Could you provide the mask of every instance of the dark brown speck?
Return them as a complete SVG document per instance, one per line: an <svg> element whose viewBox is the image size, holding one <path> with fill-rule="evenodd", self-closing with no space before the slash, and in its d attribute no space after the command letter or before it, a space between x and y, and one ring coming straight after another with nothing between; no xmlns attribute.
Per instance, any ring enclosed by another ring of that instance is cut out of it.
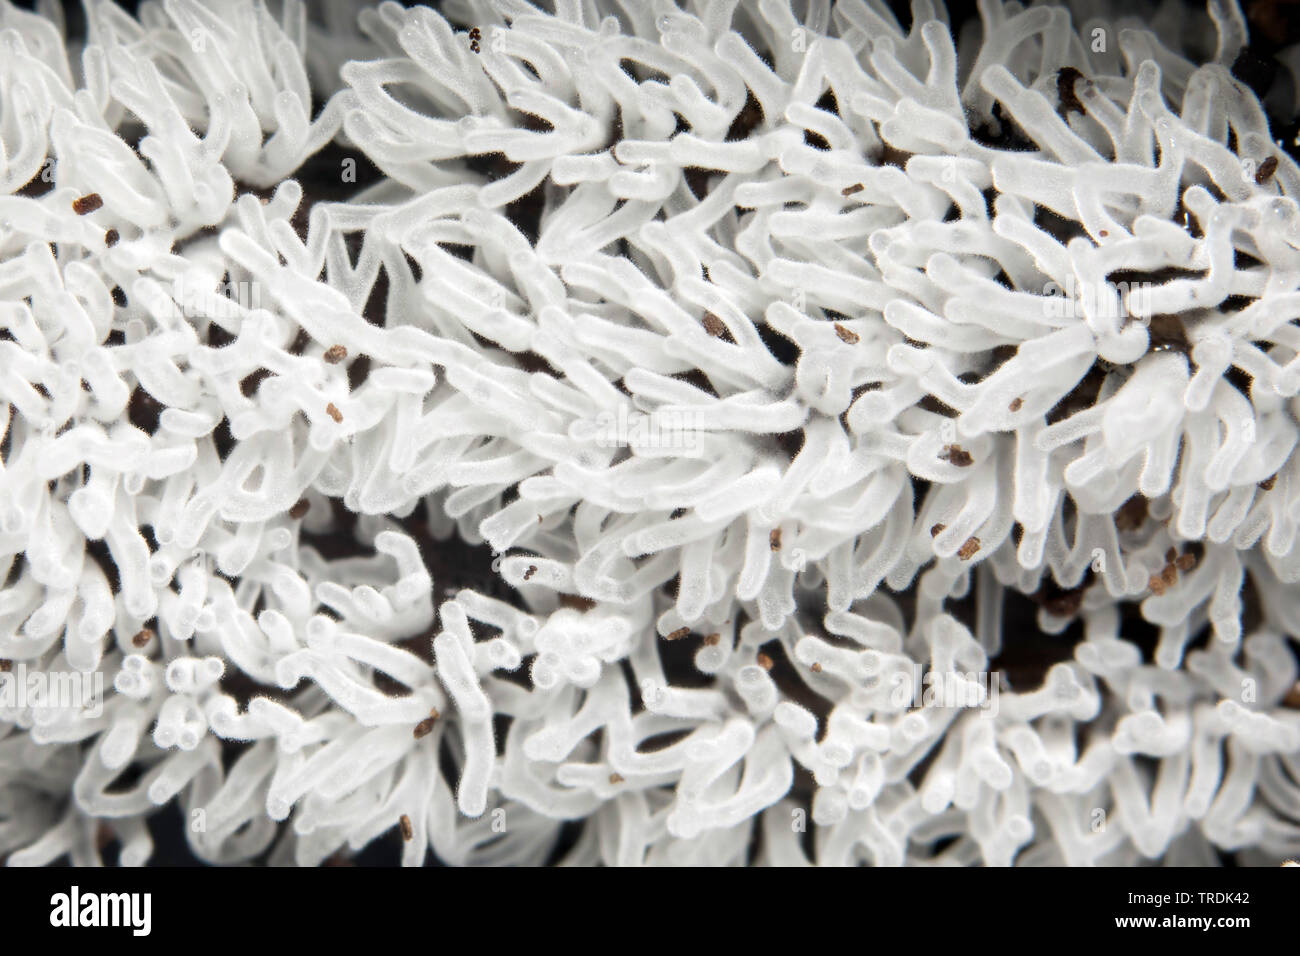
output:
<svg viewBox="0 0 1300 956"><path fill-rule="evenodd" d="M97 193L91 193L77 199L73 203L73 210L77 215L82 216L90 214L103 207L103 202L102 197Z"/></svg>

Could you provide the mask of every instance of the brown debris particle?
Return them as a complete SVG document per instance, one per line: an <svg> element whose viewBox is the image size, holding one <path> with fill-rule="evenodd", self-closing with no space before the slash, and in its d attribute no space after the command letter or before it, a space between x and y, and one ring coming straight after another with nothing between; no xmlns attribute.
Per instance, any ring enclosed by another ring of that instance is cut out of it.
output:
<svg viewBox="0 0 1300 956"><path fill-rule="evenodd" d="M1177 557L1175 561L1175 566L1178 571L1185 573L1193 569L1196 564L1196 557L1190 553L1186 553Z"/></svg>
<svg viewBox="0 0 1300 956"><path fill-rule="evenodd" d="M524 581L528 581L537 571L537 567L534 565L529 565L522 576Z"/></svg>
<svg viewBox="0 0 1300 956"><path fill-rule="evenodd" d="M942 523L936 523L931 527L930 531L932 538L936 537L946 529L946 525Z"/></svg>
<svg viewBox="0 0 1300 956"><path fill-rule="evenodd" d="M1258 485L1262 490L1271 491L1275 485L1277 476L1275 474L1258 483Z"/></svg>
<svg viewBox="0 0 1300 956"><path fill-rule="evenodd" d="M1178 573L1176 568L1172 563L1167 565L1162 569L1161 576L1162 582L1167 587L1172 587L1177 583L1178 577Z"/></svg>
<svg viewBox="0 0 1300 956"><path fill-rule="evenodd" d="M810 665L811 670L815 673L822 673L822 666L819 662L815 662Z"/></svg>
<svg viewBox="0 0 1300 956"><path fill-rule="evenodd" d="M73 202L73 210L77 215L82 216L90 214L103 207L102 197L97 193L90 193L79 198Z"/></svg>
<svg viewBox="0 0 1300 956"><path fill-rule="evenodd" d="M681 627L666 635L665 636L665 640L674 641L687 637L690 633L690 627Z"/></svg>
<svg viewBox="0 0 1300 956"><path fill-rule="evenodd" d="M782 533L780 528L774 528L769 535L769 542L770 550L774 552L781 550L782 544Z"/></svg>
<svg viewBox="0 0 1300 956"><path fill-rule="evenodd" d="M954 444L944 446L939 455L940 458L947 461L955 466L962 467L968 467L972 465L974 461L973 456L959 445Z"/></svg>
<svg viewBox="0 0 1300 956"><path fill-rule="evenodd" d="M839 323L834 323L833 327L836 334L844 343L851 345L857 344L860 340L860 336L856 333Z"/></svg>
<svg viewBox="0 0 1300 956"><path fill-rule="evenodd" d="M412 822L408 814L402 814L399 823L403 840L409 842L414 838L414 832Z"/></svg>
<svg viewBox="0 0 1300 956"><path fill-rule="evenodd" d="M1164 594L1166 590L1166 585L1159 575L1153 575L1149 579L1148 584L1150 589L1155 595L1160 596Z"/></svg>
<svg viewBox="0 0 1300 956"><path fill-rule="evenodd" d="M721 640L721 635L718 633L714 633L706 636L703 640L703 644L706 646L715 646L719 644Z"/></svg>
<svg viewBox="0 0 1300 956"><path fill-rule="evenodd" d="M337 364L343 361L348 355L347 349L343 345L336 344L329 347L323 354L323 360L329 364Z"/></svg>
<svg viewBox="0 0 1300 956"><path fill-rule="evenodd" d="M712 337L717 338L722 338L728 334L728 330L725 324L720 318L711 312L706 312L702 319L702 324L707 333Z"/></svg>
<svg viewBox="0 0 1300 956"><path fill-rule="evenodd" d="M770 671L774 665L774 663L771 657L764 653L760 652L757 656L756 661L757 665L765 671Z"/></svg>
<svg viewBox="0 0 1300 956"><path fill-rule="evenodd" d="M0 659L0 673L7 673L12 670L13 662L7 659Z"/></svg>
<svg viewBox="0 0 1300 956"><path fill-rule="evenodd" d="M131 642L134 647L139 648L144 648L152 640L155 635L151 628L144 628L133 636Z"/></svg>
<svg viewBox="0 0 1300 956"><path fill-rule="evenodd" d="M1166 550L1165 557L1166 562L1172 564L1175 560L1177 556L1177 549L1171 546Z"/></svg>
<svg viewBox="0 0 1300 956"><path fill-rule="evenodd" d="M121 238L118 230L114 228L111 228L106 231L104 239L106 246L111 248L117 244Z"/></svg>
<svg viewBox="0 0 1300 956"><path fill-rule="evenodd" d="M619 773L615 772L610 774L609 779L610 784L614 784L615 785L624 782L624 778Z"/></svg>
<svg viewBox="0 0 1300 956"><path fill-rule="evenodd" d="M981 542L978 537L972 536L965 541L957 552L957 556L962 560L968 560L974 556L980 549Z"/></svg>
<svg viewBox="0 0 1300 956"><path fill-rule="evenodd" d="M343 419L342 413L339 410L333 403L329 403L326 408L326 413L337 423L341 423Z"/></svg>
<svg viewBox="0 0 1300 956"><path fill-rule="evenodd" d="M1279 164L1278 160L1276 156L1269 156L1260 163L1255 175L1255 182L1260 185L1266 183L1274 174Z"/></svg>
<svg viewBox="0 0 1300 956"><path fill-rule="evenodd" d="M301 498L289 509L288 514L290 518L296 520L301 518L307 514L310 508L310 501L305 498Z"/></svg>
<svg viewBox="0 0 1300 956"><path fill-rule="evenodd" d="M857 183L843 188L841 193L845 197L849 197L864 190L865 186L861 183Z"/></svg>
<svg viewBox="0 0 1300 956"><path fill-rule="evenodd" d="M1013 413L1017 412L1023 407L1023 399L1020 397L1015 397L1008 406L1008 410Z"/></svg>
<svg viewBox="0 0 1300 956"><path fill-rule="evenodd" d="M420 739L431 733L437 718L436 716L431 716L419 722L415 727L413 731L413 735L415 739Z"/></svg>

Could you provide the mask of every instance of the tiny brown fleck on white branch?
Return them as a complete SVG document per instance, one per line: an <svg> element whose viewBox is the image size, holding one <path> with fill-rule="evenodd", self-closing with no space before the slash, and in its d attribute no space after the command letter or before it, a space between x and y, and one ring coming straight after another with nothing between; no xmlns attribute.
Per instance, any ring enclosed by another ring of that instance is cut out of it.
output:
<svg viewBox="0 0 1300 956"><path fill-rule="evenodd" d="M73 209L76 214L80 216L84 216L94 212L103 207L102 197L97 193L92 192L79 198L73 202Z"/></svg>
<svg viewBox="0 0 1300 956"><path fill-rule="evenodd" d="M707 333L712 337L717 338L721 338L726 335L728 331L726 326L719 317L710 312L706 312L702 319L702 324Z"/></svg>
<svg viewBox="0 0 1300 956"><path fill-rule="evenodd" d="M973 464L974 460L972 455L957 444L952 444L948 445L944 445L939 455L940 458L958 467L967 467Z"/></svg>

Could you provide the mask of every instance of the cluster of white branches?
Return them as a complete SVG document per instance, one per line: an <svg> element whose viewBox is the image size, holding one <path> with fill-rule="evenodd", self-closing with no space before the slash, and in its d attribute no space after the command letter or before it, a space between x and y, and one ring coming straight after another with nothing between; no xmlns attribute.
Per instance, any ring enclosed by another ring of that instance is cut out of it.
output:
<svg viewBox="0 0 1300 956"><path fill-rule="evenodd" d="M37 705L0 694L0 851L10 863L97 862L107 836L130 864L149 860L148 816L177 799L193 851L205 860L319 863L400 829L405 863L545 863L568 821L584 822L563 862L622 864L1105 864L1214 862L1216 848L1257 863L1300 852L1299 576L1300 170L1272 139L1261 103L1229 70L1247 35L1239 7L1217 0L1182 32L1213 47L1189 53L1170 6L1149 23L1085 9L986 0L956 42L939 3L916 0L907 33L877 0L556 0L549 12L518 0L459 0L443 10L327 3L318 23L301 0L162 0L130 17L106 0L85 0L87 43L68 47L56 2L28 14L0 0L0 653L9 672L102 674L104 699ZM1073 599L1044 606L1033 639L1051 645L1078 618L1082 639L1026 687L998 678L1005 595L1038 593L1050 581ZM490 547L513 599L431 578L429 543ZM345 181L365 161L382 174L348 202L313 201L301 165L331 143ZM329 559L304 540L346 534L364 556ZM1124 628L1138 613L1159 635L1149 656ZM141 393L160 410L153 430L132 423ZM430 531L423 554L407 520L418 511Z"/></svg>

